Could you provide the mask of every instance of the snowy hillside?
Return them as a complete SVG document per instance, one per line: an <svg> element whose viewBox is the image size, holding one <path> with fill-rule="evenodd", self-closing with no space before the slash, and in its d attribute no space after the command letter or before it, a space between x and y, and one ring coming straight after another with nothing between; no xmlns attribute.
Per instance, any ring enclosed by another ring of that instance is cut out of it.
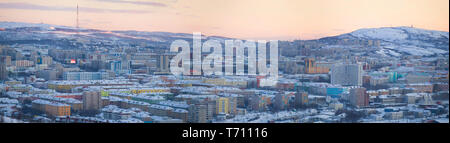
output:
<svg viewBox="0 0 450 143"><path fill-rule="evenodd" d="M38 23L4 22L0 22L0 44L19 44L23 43L46 44L52 44L57 43L60 47L69 46L77 47L67 41L96 41L97 46L102 46L101 43L117 43L119 40L121 44L145 43L150 46L167 48L173 40L183 39L189 41L192 39L192 33L149 32L128 30L129 31L109 31L101 30L70 27ZM357 30L353 32L331 37L327 37L319 39L320 42L329 46L335 45L339 47L339 43L335 42L345 39L349 39L355 41L375 40L379 41L381 49L376 52L381 55L398 57L404 55L430 56L438 54L448 54L449 48L449 32L436 31L410 27L384 27L382 28L366 28ZM211 39L218 40L222 43L229 38L217 36L210 36L202 35L203 40Z"/></svg>
<svg viewBox="0 0 450 143"><path fill-rule="evenodd" d="M108 31L102 30L81 28L77 29L74 27L54 25L38 23L5 22L0 22L0 31L0 40L6 41L23 40L28 40L47 39L58 40L59 37L70 38L76 38L80 39L85 38L88 40L92 39L103 40L109 40L114 41L119 40L126 41L135 40L149 42L154 42L163 43L167 44L174 40L179 39L192 39L192 33L181 33L159 32L133 31L134 30L122 31ZM229 38L222 37L201 35L203 39L215 39L221 41ZM73 37L76 33L77 37Z"/></svg>
<svg viewBox="0 0 450 143"><path fill-rule="evenodd" d="M422 29L418 28L408 27L385 27L381 28L366 28L357 30L350 33L339 35L337 36L321 38L321 40L325 42L329 41L333 41L341 39L366 40L380 40L380 46L382 49L377 52L382 55L393 56L397 57L404 54L409 55L425 56L429 56L437 54L447 54L449 51L449 32Z"/></svg>
<svg viewBox="0 0 450 143"><path fill-rule="evenodd" d="M449 33L447 32L428 30L416 28L408 27L386 27L382 28L360 29L350 33L353 36L360 38L371 39L375 39L393 42L406 42L401 40L427 40L443 38L449 38Z"/></svg>

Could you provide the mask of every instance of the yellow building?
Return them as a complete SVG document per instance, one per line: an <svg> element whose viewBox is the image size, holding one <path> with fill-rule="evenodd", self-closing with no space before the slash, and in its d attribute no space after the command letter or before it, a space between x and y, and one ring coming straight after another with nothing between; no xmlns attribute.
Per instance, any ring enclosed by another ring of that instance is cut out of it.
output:
<svg viewBox="0 0 450 143"><path fill-rule="evenodd" d="M82 110L82 105L84 104L80 103L67 103L70 105L69 112L71 108L72 110L76 111Z"/></svg>
<svg viewBox="0 0 450 143"><path fill-rule="evenodd" d="M65 92L70 91L74 88L79 86L78 85L62 84L55 84L49 83L48 86L49 89L51 89L55 90L59 92Z"/></svg>
<svg viewBox="0 0 450 143"><path fill-rule="evenodd" d="M170 89L166 88L156 88L152 89L132 89L129 91L133 94L137 94L148 93L157 93L170 92Z"/></svg>
<svg viewBox="0 0 450 143"><path fill-rule="evenodd" d="M328 73L330 69L327 67L319 67L317 66L315 61L314 58L309 58L305 59L305 73L308 74L323 74Z"/></svg>
<svg viewBox="0 0 450 143"><path fill-rule="evenodd" d="M4 83L11 86L11 85L15 85L22 84L22 82L18 81L5 81Z"/></svg>
<svg viewBox="0 0 450 143"><path fill-rule="evenodd" d="M56 117L57 116L70 116L71 114L70 110L71 106L69 105L56 102L52 102L45 100L37 99L32 102L32 108L44 112L49 115L52 116Z"/></svg>
<svg viewBox="0 0 450 143"><path fill-rule="evenodd" d="M211 84L221 86L245 86L243 87L247 86L247 81L245 80L235 80L231 79L217 78L209 78L211 79L207 79L203 80L203 83Z"/></svg>
<svg viewBox="0 0 450 143"><path fill-rule="evenodd" d="M71 112L70 111L70 105L64 104L50 104L46 106L46 113L53 116L70 116Z"/></svg>
<svg viewBox="0 0 450 143"><path fill-rule="evenodd" d="M230 99L221 97L217 99L216 102L216 114L222 113L229 114L229 100Z"/></svg>

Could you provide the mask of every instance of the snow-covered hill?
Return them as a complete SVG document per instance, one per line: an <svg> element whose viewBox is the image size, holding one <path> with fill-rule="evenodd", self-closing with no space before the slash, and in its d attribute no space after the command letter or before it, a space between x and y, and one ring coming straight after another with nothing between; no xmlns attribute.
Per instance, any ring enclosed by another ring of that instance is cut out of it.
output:
<svg viewBox="0 0 450 143"><path fill-rule="evenodd" d="M75 27L54 25L38 23L4 22L0 22L0 44L15 44L19 42L33 44L33 43L46 44L58 43L61 47L74 45L67 41L95 41L92 43L120 43L124 44L137 43L145 43L150 46L167 48L173 40L182 39L192 42L192 33L149 32L141 31L108 31L102 30L81 28L77 29ZM449 51L449 32L436 31L410 27L384 27L380 28L366 28L357 30L353 32L331 37L320 38L318 41L329 46L340 44L335 41L346 39L359 41L370 40L375 40L380 41L380 45L381 49L376 52L382 55L393 56L397 57L403 55L408 55L429 56L437 54L447 54ZM215 36L210 36L202 35L203 40L212 39L218 40L222 42L231 38Z"/></svg>
<svg viewBox="0 0 450 143"><path fill-rule="evenodd" d="M449 32L422 29L418 28L408 27L384 27L380 28L366 28L357 30L350 33L339 35L337 36L321 38L321 40L326 42L332 40L341 39L364 40L376 40L380 41L380 44L383 49L378 52L382 53L386 52L395 54L389 54L392 56L399 56L400 54L395 53L401 53L411 55L428 56L436 54L444 54L448 53L449 49Z"/></svg>
<svg viewBox="0 0 450 143"><path fill-rule="evenodd" d="M45 29L52 27L68 28L70 27L64 26L53 25L41 23L30 23L14 22L0 22L0 28L9 28L9 29L13 28L30 27L36 27L47 28Z"/></svg>
<svg viewBox="0 0 450 143"><path fill-rule="evenodd" d="M382 28L370 28L360 29L353 32L349 33L351 35L359 38L372 39L376 39L393 42L406 42L409 40L429 40L443 38L449 39L449 34L448 32L429 30L422 29L410 27L384 27Z"/></svg>
<svg viewBox="0 0 450 143"><path fill-rule="evenodd" d="M32 40L41 40L45 39L58 40L58 38L75 39L73 38L91 40L93 39L115 41L120 40L124 42L127 41L136 41L154 43L163 43L166 45L172 41L178 39L192 39L192 33L181 33L159 32L133 31L134 30L122 31L111 31L92 29L80 28L78 29L74 27L54 25L39 23L32 23L10 22L0 22L0 41L9 41ZM203 39L216 39L222 41L229 38L223 37L201 35ZM73 35L77 35L76 37Z"/></svg>

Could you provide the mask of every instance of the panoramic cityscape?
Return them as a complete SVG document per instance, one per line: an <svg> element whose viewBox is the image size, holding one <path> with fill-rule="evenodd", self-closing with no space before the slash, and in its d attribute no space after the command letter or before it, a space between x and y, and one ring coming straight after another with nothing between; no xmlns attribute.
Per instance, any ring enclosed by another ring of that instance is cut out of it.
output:
<svg viewBox="0 0 450 143"><path fill-rule="evenodd" d="M242 20L245 16L253 13L236 8L244 14L236 17L249 31L227 19L211 18L213 22L204 22L210 15L220 13L217 17L226 17L222 10L210 10L211 3L200 6L188 6L185 0L154 1L96 0L92 3L104 3L112 9L103 9L93 6L90 1L54 2L0 2L0 123L449 123L449 56L448 1L434 1L445 8L441 11L424 6L416 9L427 14L410 16L411 21L405 21L379 18L377 23L366 20L364 13L352 14L356 26L342 22L336 22L336 27L326 24L301 25L290 16L282 16L270 25L271 20ZM146 26L129 14L139 15L147 12L155 17ZM273 13L260 14L262 19L286 12L281 5L274 5ZM261 5L250 7L255 9L268 7L271 3L263 1ZM446 13L438 16L439 21L434 21L430 14ZM404 5L399 11L411 11L409 5ZM298 23L300 28L292 28L289 22ZM324 10L322 15L336 16ZM233 2L220 2L226 7ZM379 12L382 18L388 12ZM212 13L197 15L208 10ZM195 0L193 4L207 2ZM230 12L231 17L235 16L237 12ZM95 25L102 20L107 23ZM415 19L426 19L429 23ZM166 10L170 7L179 11ZM29 14L36 10L36 16ZM378 2L373 2L373 6L378 6ZM165 20L174 22L169 25ZM127 9L134 6L138 8Z"/></svg>

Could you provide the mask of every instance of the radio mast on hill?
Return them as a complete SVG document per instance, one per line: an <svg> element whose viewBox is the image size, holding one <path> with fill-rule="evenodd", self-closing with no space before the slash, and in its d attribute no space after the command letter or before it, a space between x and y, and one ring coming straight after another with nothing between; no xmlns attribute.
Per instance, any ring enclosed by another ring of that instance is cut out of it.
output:
<svg viewBox="0 0 450 143"><path fill-rule="evenodd" d="M77 5L77 9L76 16L77 14L76 21L76 28L78 32L79 26L79 21L78 16L79 18L78 4Z"/></svg>
<svg viewBox="0 0 450 143"><path fill-rule="evenodd" d="M76 17L76 31L75 38L77 42L76 47L79 47L84 44L83 43L79 41L81 40L79 36L80 36L79 33L80 29L79 31L79 7L77 2ZM79 45L80 44L82 45Z"/></svg>

